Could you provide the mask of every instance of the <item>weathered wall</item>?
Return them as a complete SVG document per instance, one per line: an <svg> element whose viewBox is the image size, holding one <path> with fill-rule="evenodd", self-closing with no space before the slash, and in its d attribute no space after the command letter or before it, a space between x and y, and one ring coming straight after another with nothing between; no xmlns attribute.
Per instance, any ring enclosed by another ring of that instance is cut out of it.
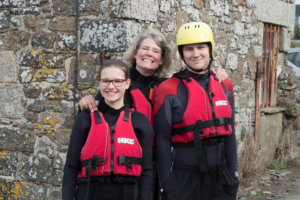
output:
<svg viewBox="0 0 300 200"><path fill-rule="evenodd" d="M1 93L0 120L0 199L60 199L63 170L73 119L73 85L75 56L75 0L0 0L0 89ZM133 39L141 32L150 28L155 28L161 31L166 37L173 50L174 64L174 70L181 68L181 62L176 51L175 38L177 29L184 23L192 21L204 21L211 26L215 35L215 59L214 66L225 68L233 82L236 95L236 132L240 150L243 146L242 135L253 134L254 123L255 85L256 62L260 59L261 53L263 18L259 18L260 12L256 12L257 7L254 0L106 0L80 1L79 40L80 50L78 74L78 90L76 94L76 102L81 95L95 94L97 90L96 77L99 67L99 50L106 51L105 58L121 58ZM289 38L288 25L283 20L282 24L287 28L282 37ZM290 4L280 1L283 5L293 9Z"/></svg>
<svg viewBox="0 0 300 200"><path fill-rule="evenodd" d="M261 112L260 116L259 125L259 137L258 139L262 149L263 149L264 154L262 159L259 165L260 169L262 169L267 165L270 160L274 158L275 154L275 151L279 141L282 137L282 119L283 115L280 111L280 109L276 109L272 108L274 109L265 109L266 112Z"/></svg>

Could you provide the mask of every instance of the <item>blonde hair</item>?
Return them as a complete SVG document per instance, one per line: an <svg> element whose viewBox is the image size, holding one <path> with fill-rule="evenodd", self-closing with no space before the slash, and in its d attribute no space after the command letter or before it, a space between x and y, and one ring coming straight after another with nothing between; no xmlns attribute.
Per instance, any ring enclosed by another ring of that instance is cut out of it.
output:
<svg viewBox="0 0 300 200"><path fill-rule="evenodd" d="M124 62L128 65L132 67L136 67L136 60L134 57L136 54L140 46L144 39L148 38L152 38L156 43L162 50L162 63L155 72L154 76L158 78L163 77L168 73L170 69L172 64L171 53L171 49L167 43L165 38L163 34L159 31L154 29L151 29L142 34L138 37L135 40L128 51L125 52L124 58Z"/></svg>

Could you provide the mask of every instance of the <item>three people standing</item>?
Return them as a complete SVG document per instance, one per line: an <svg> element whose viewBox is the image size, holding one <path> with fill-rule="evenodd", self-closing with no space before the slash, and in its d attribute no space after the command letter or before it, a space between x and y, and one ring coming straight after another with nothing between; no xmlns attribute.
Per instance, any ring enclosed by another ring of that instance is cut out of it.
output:
<svg viewBox="0 0 300 200"><path fill-rule="evenodd" d="M203 196L201 191L217 181L221 178L211 178L209 173L204 177L209 177L210 183L205 185L202 184L204 176L202 171L205 162L209 172L220 165L224 166L224 175L220 174L221 170L217 169L213 170L213 176L222 177L236 171L236 147L234 129L234 114L222 115L216 110L217 117L213 116L212 120L223 118L229 118L225 124L213 124L212 126L217 128L219 133L223 131L221 126L230 128L224 135L225 141L217 144L209 145L204 144L202 155L206 155L208 161L202 161L202 165L198 164L198 156L193 146L178 148L175 144L171 132L183 119L187 106L191 99L196 102L189 111L207 109L210 103L200 99L208 93L206 79L224 89L225 98L221 101L227 101L228 105L225 111L229 113L230 107L234 110L233 91L226 90L225 86L217 81L210 81L217 77L210 78L210 72L217 73L218 77L228 76L223 69L209 69L213 58L213 37L211 32L211 40L207 41L200 38L208 36L202 33L206 24L202 23L197 23L200 27L198 32L189 32L185 35L180 34L180 30L184 27L195 25L191 23L182 26L177 35L178 49L183 60L188 65L188 70L182 71L170 80L179 79L178 85L174 87L162 78L171 67L171 51L163 35L159 31L150 30L137 38L130 50L125 53L124 61L131 67L130 72L131 83L124 93L124 103L135 106L137 111L143 113L153 125L153 114L152 105L154 104L156 143L156 147L150 148L148 142L145 152L143 147L142 159L147 160L145 166L142 165L142 172L146 169L144 179L140 178L138 182L143 185L139 190L139 199L149 199L152 185L152 173L149 173L149 151L156 155L162 192L162 199L196 199ZM77 176L80 169L78 165L80 152L89 134L89 126L83 130L85 136L80 138L82 145L73 145L74 135L72 131L64 177L63 190L71 192L68 199L75 193ZM97 107L92 96L84 97L79 103L82 109L89 108L91 112L98 111L103 112L103 105L106 101L106 95L101 93L101 89L95 98L101 102ZM193 183L183 183L189 179L188 175L178 176L173 174L181 172L181 167L189 173L194 170L196 175ZM94 184L89 186L93 191L107 191L107 189L102 190L109 181L104 184ZM232 193L230 197L225 195L223 199L233 199L233 187L228 188L224 183L221 191ZM200 86L190 86L185 85L185 77L189 77ZM203 132L193 134L199 134L199 141L204 133L209 135L210 127L205 127ZM191 133L180 132L176 137L191 137ZM146 139L151 143L152 133L149 129ZM108 86L112 87L115 79L108 78ZM166 86L177 95L163 95L171 93L166 90ZM203 95L194 96L190 97L190 93L200 93ZM78 183L76 194L83 188ZM69 171L73 171L73 178L68 177ZM198 38L189 43L185 42L191 38ZM194 140L187 139L182 143L189 143ZM169 184L175 180L182 184ZM75 158L77 167L71 164ZM101 199L96 195L87 197ZM74 123L73 132L78 129ZM70 187L70 181L72 186L71 190L64 189ZM222 161L221 157L225 157L226 163ZM181 188L190 188L188 192ZM78 123L82 120L77 119L80 115L75 119ZM77 154L72 154L75 147ZM86 114L84 118L92 118ZM115 171L111 171L111 175L115 175ZM133 200L133 196L132 189L130 193ZM208 187L211 191L217 189ZM180 43L179 36L184 42ZM219 87L218 94L222 93ZM170 151L173 144L173 152ZM99 175L100 180L104 176ZM213 199L211 195L207 199ZM233 180L238 182L237 177ZM202 86L204 90L198 89ZM201 120L195 117L196 121ZM82 196L76 199L83 199ZM188 119L190 115L185 115ZM154 199L158 199L157 194ZM133 111L132 116L135 116ZM193 130L191 132L198 132Z"/></svg>

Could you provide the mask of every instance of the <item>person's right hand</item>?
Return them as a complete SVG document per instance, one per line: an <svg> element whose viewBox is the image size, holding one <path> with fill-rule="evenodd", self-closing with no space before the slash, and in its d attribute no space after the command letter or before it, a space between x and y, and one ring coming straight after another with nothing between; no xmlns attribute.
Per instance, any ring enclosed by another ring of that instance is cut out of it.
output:
<svg viewBox="0 0 300 200"><path fill-rule="evenodd" d="M90 109L91 112L98 111L98 109L96 105L96 103L93 96L92 95L88 95L88 96L83 97L79 102L80 109L82 110L86 109Z"/></svg>

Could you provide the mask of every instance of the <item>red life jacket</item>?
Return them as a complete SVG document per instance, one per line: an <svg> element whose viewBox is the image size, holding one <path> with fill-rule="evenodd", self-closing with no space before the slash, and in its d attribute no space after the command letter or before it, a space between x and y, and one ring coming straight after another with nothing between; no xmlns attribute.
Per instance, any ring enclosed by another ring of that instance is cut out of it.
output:
<svg viewBox="0 0 300 200"><path fill-rule="evenodd" d="M188 100L187 107L183 116L181 123L172 125L172 143L188 143L194 141L193 134L194 130L198 128L200 139L204 139L230 135L232 131L230 123L231 121L232 110L227 98L219 81L217 80L212 75L209 77L208 92L207 92L193 79L189 77L182 80L178 77L173 77L160 84L157 93L156 105L154 103L154 113L157 113L166 96L171 95L177 96L177 89L180 82L182 81L186 87L188 92Z"/></svg>
<svg viewBox="0 0 300 200"><path fill-rule="evenodd" d="M152 105L150 103L143 94L137 87L132 84L131 83L129 90L130 88L130 92L133 104L136 107L137 111L142 113L147 116L153 128L154 128L154 124L153 105L155 97L156 92L158 87L157 87L154 83L153 88L150 89L149 99L151 100L152 104ZM152 142L152 146L155 146L155 138L153 138Z"/></svg>
<svg viewBox="0 0 300 200"><path fill-rule="evenodd" d="M86 143L82 149L80 158L81 162L81 169L77 177L86 177L89 183L90 176L106 176L110 174L132 176L139 178L142 171L141 163L142 153L142 149L135 135L131 122L131 117L132 113L127 106L124 111L122 111L115 126L110 128L103 116L102 113L98 112L91 113L91 128Z"/></svg>
<svg viewBox="0 0 300 200"><path fill-rule="evenodd" d="M137 111L142 113L147 116L152 126L153 127L154 127L153 118L153 108L149 101L146 98L143 94L137 87L132 84L131 83L129 90L130 88L130 92L133 104L136 108Z"/></svg>

